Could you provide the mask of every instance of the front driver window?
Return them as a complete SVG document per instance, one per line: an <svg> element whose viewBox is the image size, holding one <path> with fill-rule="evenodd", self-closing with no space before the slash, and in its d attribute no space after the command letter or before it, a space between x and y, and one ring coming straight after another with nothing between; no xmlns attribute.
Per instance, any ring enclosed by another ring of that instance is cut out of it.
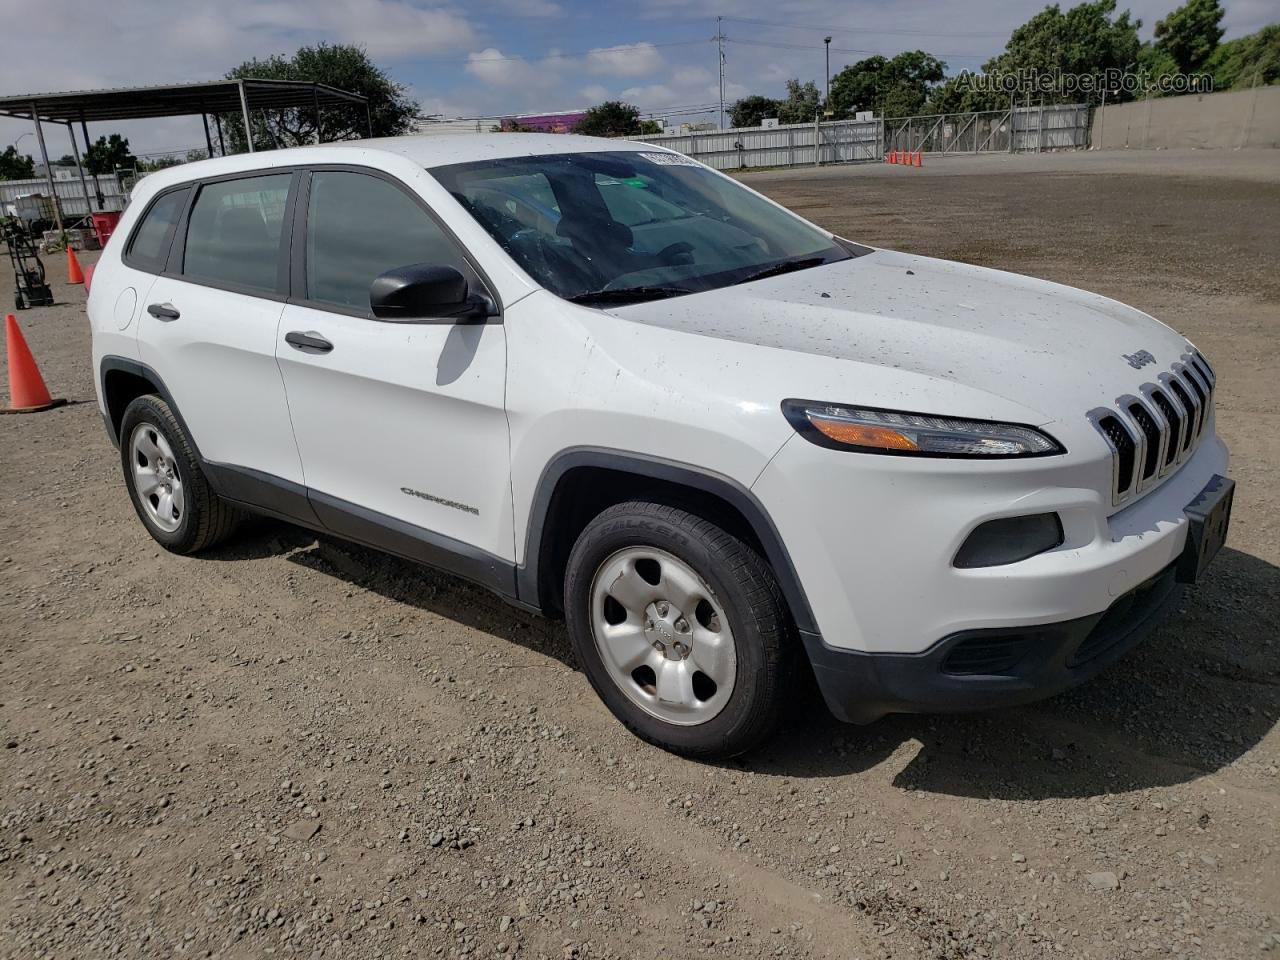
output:
<svg viewBox="0 0 1280 960"><path fill-rule="evenodd" d="M368 310L371 281L386 271L418 262L457 267L473 285L477 282L457 243L403 190L379 177L347 171L316 171L311 178L306 248L307 298L311 301Z"/></svg>

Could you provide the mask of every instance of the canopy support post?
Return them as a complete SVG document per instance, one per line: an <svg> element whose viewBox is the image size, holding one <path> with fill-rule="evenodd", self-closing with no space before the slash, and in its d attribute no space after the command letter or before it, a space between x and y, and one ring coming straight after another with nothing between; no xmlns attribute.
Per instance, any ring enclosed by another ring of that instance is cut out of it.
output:
<svg viewBox="0 0 1280 960"><path fill-rule="evenodd" d="M214 154L211 135L209 125L207 112L202 112L202 121L207 148L207 157L212 158Z"/></svg>
<svg viewBox="0 0 1280 960"><path fill-rule="evenodd" d="M249 109L247 96L243 80L238 80L238 86L239 96L241 107L242 117L248 152L253 153L254 149Z"/></svg>
<svg viewBox="0 0 1280 960"><path fill-rule="evenodd" d="M33 101L31 105L31 115L34 125L48 184L52 198L56 223L60 234L65 231L61 212L56 191L55 183L39 116L37 103Z"/></svg>
<svg viewBox="0 0 1280 960"><path fill-rule="evenodd" d="M85 172L78 146L73 124L68 120L67 126L73 152L86 205L86 216L91 216L93 208L85 176Z"/></svg>

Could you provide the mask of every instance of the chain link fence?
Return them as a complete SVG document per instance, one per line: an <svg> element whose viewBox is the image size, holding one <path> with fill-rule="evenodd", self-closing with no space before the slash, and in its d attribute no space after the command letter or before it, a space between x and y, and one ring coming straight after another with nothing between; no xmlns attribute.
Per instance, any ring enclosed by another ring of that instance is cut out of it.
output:
<svg viewBox="0 0 1280 960"><path fill-rule="evenodd" d="M1084 104L1015 107L998 111L891 118L730 129L644 137L643 141L665 146L720 170L801 166L883 160L886 151L917 152L934 155L1023 152L1085 148L1088 144L1089 108Z"/></svg>

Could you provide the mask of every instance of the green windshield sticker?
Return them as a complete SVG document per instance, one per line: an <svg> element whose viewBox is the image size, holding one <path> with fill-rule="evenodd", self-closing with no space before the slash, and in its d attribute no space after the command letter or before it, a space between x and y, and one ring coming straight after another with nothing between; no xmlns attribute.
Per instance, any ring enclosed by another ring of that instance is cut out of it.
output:
<svg viewBox="0 0 1280 960"><path fill-rule="evenodd" d="M630 177L622 180L622 182L632 187L643 189L647 187L646 181L639 177Z"/></svg>

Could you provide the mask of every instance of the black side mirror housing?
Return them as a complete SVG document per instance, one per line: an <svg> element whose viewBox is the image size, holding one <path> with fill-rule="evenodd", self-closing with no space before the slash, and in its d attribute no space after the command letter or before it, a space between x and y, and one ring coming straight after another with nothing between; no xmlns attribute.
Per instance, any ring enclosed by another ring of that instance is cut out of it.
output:
<svg viewBox="0 0 1280 960"><path fill-rule="evenodd" d="M432 264L413 264L388 271L375 278L370 287L370 304L374 316L384 320L405 322L437 320L459 323L483 322L490 314L490 303L486 297L470 293L468 282L462 273L452 266Z"/></svg>

